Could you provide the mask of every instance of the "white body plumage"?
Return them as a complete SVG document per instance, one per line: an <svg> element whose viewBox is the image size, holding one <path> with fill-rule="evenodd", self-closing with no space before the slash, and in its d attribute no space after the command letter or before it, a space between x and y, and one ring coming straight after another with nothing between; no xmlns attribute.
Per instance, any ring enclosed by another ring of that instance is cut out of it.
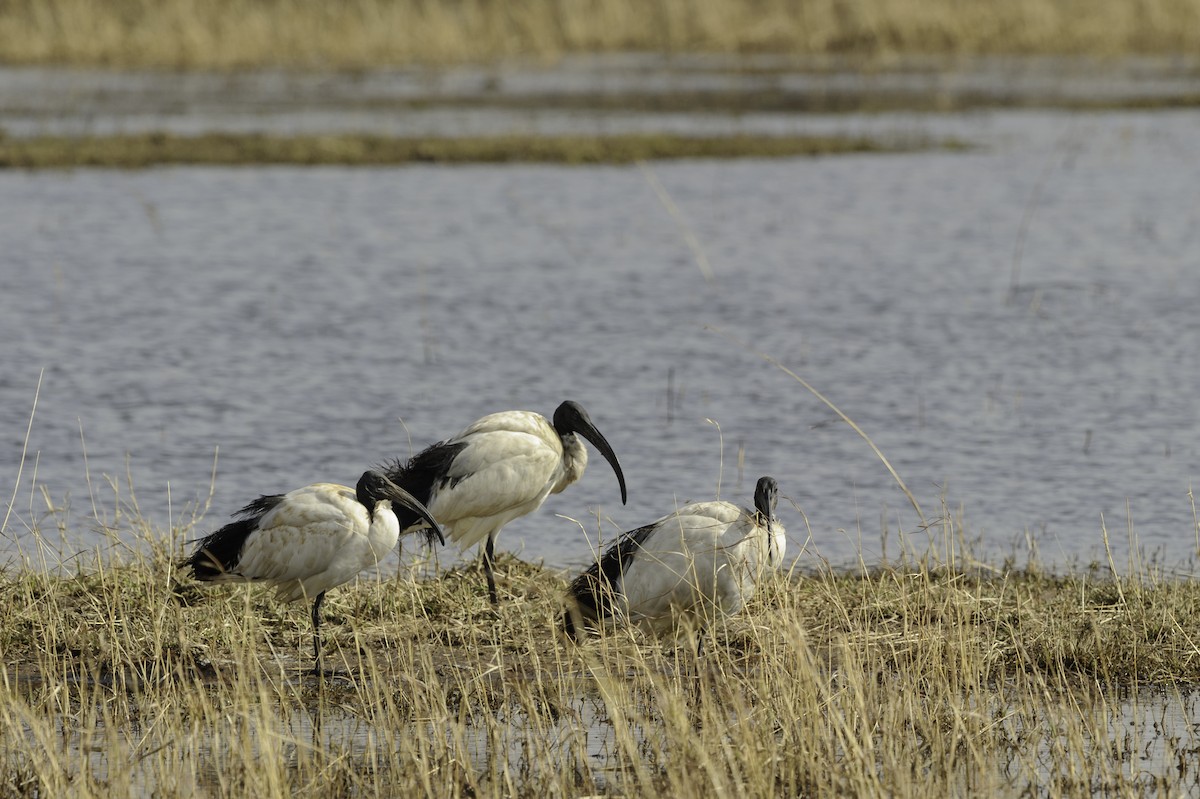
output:
<svg viewBox="0 0 1200 799"><path fill-rule="evenodd" d="M532 411L505 411L484 416L450 439L428 447L405 463L394 463L386 469L387 476L422 501L462 550L485 542L484 563L491 602L496 603L495 581L492 575L493 545L498 532L512 520L536 511L551 493L559 493L582 477L589 458L580 436L592 443L612 466L620 484L622 502L627 501L623 474L612 448L578 403L565 401L556 409L553 422ZM401 531L420 521L402 516Z"/></svg>
<svg viewBox="0 0 1200 799"><path fill-rule="evenodd" d="M733 614L739 612L754 591L766 568L776 568L782 560L785 543L783 526L779 522L757 523L753 513L726 502L715 501L689 505L657 522L657 528L624 571L618 586L621 611L632 620L653 628L672 626L674 617L689 612L712 620L718 613Z"/></svg>
<svg viewBox="0 0 1200 799"><path fill-rule="evenodd" d="M786 548L785 528L774 515L778 489L773 478L763 477L756 488L755 509L742 508L725 501L691 503L648 525L626 534L606 552L602 558L573 582L570 591L584 620L627 620L657 632L674 628L682 616L690 615L703 625L720 616L740 612L767 570L780 567ZM574 625L570 611L564 619L568 632L574 635Z"/></svg>
<svg viewBox="0 0 1200 799"><path fill-rule="evenodd" d="M197 580L212 582L268 582L276 585L279 598L288 601L311 598L315 661L314 672L320 673L320 607L326 591L351 580L362 570L377 564L396 544L401 531L397 511L407 511L424 520L431 535L442 539L441 528L418 500L378 472L368 470L361 476L355 489L332 483L315 483L285 494L261 496L237 513L239 518L202 539L193 554L180 565L190 567Z"/></svg>
<svg viewBox="0 0 1200 799"><path fill-rule="evenodd" d="M449 443L466 445L445 474L446 480L433 490L428 505L430 511L443 525L448 537L464 550L483 541L510 521L536 511L551 493L559 493L582 476L588 460L587 450L574 433L561 437L545 417L529 411L508 411L484 416L451 439Z"/></svg>
<svg viewBox="0 0 1200 799"><path fill-rule="evenodd" d="M295 601L305 598L312 599L331 588L347 583L360 572L377 564L395 547L400 534L399 523L389 500L379 500L371 510L359 501L352 487L332 483L316 483L283 494L282 500L262 516L242 546L240 557L212 581L262 581L277 585L277 596L284 601Z"/></svg>

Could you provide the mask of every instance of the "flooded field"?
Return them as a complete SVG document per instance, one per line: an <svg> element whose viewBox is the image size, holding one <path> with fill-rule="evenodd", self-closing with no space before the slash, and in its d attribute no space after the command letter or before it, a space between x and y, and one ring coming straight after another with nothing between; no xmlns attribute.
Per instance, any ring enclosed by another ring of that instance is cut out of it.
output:
<svg viewBox="0 0 1200 799"><path fill-rule="evenodd" d="M1192 485L1200 460L1198 281L1200 121L1191 74L1154 61L1104 69L1031 61L872 73L785 70L766 60L720 70L701 60L572 59L555 69L516 67L347 75L102 73L0 69L0 127L8 137L156 132L371 133L399 136L662 132L690 135L797 134L964 140L970 149L816 158L693 160L598 166L247 167L0 171L1 468L11 489L0 542L10 582L3 596L4 784L27 794L399 795L1007 795L1184 794L1197 786L1194 560L1200 543ZM280 607L265 590L200 590L171 565L188 541L219 526L250 499L323 479L352 483L364 468L447 437L487 412L524 407L548 414L565 398L581 401L618 454L630 489L626 506L597 453L585 478L500 535L502 605L487 606L480 576L448 548L405 568L330 593L325 632L334 673L321 682L300 673L312 652L305 607ZM761 474L779 479L792 573L769 581L745 615L713 628L706 652L621 632L572 649L559 634L563 580L615 536L697 498L746 502ZM806 381L863 430L912 493L911 500L865 439L795 377Z"/></svg>
<svg viewBox="0 0 1200 799"><path fill-rule="evenodd" d="M716 790L762 795L920 795L978 791L999 796L1171 795L1190 792L1199 783L1193 618L1200 596L1194 584L1146 575L1114 581L1085 574L1064 581L1020 571L989 575L953 564L768 579L744 614L712 624L701 656L687 629L677 642L619 629L572 646L560 633L562 580L511 557L500 559L502 603L489 606L477 568L451 571L432 581L400 574L331 593L326 605L327 676L312 677L309 627L304 603L286 609L263 590L200 588L176 579L161 541L143 548L130 564L60 579L32 572L12 575L0 604L8 623L1 633L0 714L6 734L0 777L38 794L362 795L493 796L547 792L554 795L705 796Z"/></svg>
<svg viewBox="0 0 1200 799"><path fill-rule="evenodd" d="M565 129L810 130L872 135L956 136L975 150L816 159L699 161L607 167L510 166L190 169L0 173L0 243L7 286L0 298L0 327L9 350L0 396L15 503L5 526L7 550L18 550L53 509L66 516L64 553L105 540L132 482L141 511L163 526L202 506L210 528L255 496L325 479L352 481L364 467L437 441L492 410L527 408L549 413L564 397L579 399L611 440L630 478L630 504L623 508L604 474L594 474L505 531L500 546L555 566L581 565L603 539L662 515L686 499L745 496L761 473L780 479L791 531L813 530L806 554L846 564L925 548L921 519L866 442L760 352L798 373L865 429L918 499L927 520L961 512L982 553L1061 566L1103 559L1102 528L1123 570L1144 554L1181 566L1191 561L1198 538L1190 492L1197 462L1198 338L1191 291L1198 227L1190 175L1200 153L1196 111L981 110L970 113L592 113L546 107L523 112L484 103L401 112L375 107L441 93L448 98L580 90L582 69L559 73L462 71L421 77L111 76L19 70L0 75L6 131L175 129L366 129L455 132ZM788 76L659 70L641 88L787 84ZM1095 97L1103 85L1076 69L1024 81ZM615 66L593 79L619 93L635 87ZM934 80L880 75L858 80L886 85ZM1133 67L1109 85L1134 90ZM843 88L849 76L809 76ZM1147 93L1167 90L1152 72Z"/></svg>

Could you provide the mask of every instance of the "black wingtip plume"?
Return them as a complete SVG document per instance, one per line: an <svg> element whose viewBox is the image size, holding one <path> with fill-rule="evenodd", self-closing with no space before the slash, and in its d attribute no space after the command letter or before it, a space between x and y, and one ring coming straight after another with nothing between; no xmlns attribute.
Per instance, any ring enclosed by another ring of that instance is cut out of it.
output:
<svg viewBox="0 0 1200 799"><path fill-rule="evenodd" d="M185 569L190 568L195 578L202 581L212 581L234 570L240 557L242 547L248 537L258 526L263 517L283 500L284 494L259 496L235 513L235 520L201 539L192 555L181 562L180 567Z"/></svg>

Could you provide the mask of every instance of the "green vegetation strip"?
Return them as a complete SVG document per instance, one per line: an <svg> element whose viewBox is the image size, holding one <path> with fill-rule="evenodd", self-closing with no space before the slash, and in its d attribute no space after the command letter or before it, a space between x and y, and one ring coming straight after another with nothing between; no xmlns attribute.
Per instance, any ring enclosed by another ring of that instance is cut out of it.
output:
<svg viewBox="0 0 1200 799"><path fill-rule="evenodd" d="M331 165L394 165L414 163L480 163L535 162L576 164L629 163L641 160L692 158L766 158L909 150L933 146L925 142L889 143L866 138L737 136L721 137L694 137L667 135L568 136L537 137L513 136L470 138L404 138L351 134L282 137L263 134L211 134L193 137L150 133L87 138L47 137L0 139L0 167L23 168L100 167L133 168L169 164L221 165L262 164Z"/></svg>

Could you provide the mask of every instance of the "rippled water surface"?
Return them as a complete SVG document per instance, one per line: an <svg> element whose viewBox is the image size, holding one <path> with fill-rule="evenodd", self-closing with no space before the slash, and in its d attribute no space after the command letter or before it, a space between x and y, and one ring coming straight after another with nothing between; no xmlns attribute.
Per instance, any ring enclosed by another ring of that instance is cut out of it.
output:
<svg viewBox="0 0 1200 799"><path fill-rule="evenodd" d="M26 546L51 503L80 547L99 543L91 498L111 522L113 499L105 477L132 482L140 511L163 527L207 501L215 461L211 506L200 529L216 528L249 499L319 480L353 482L364 467L445 438L486 412L523 407L548 414L566 397L583 402L622 460L630 503L621 507L615 477L595 452L584 480L504 530L499 547L566 567L589 559L598 529L606 537L656 518L687 499L747 500L759 474L780 480L792 554L813 534L800 563L873 561L928 544L919 517L868 444L800 384L754 352L766 353L821 391L868 434L914 493L929 521L959 509L984 552L1024 556L1031 539L1043 561L1062 565L1102 558L1102 517L1122 569L1130 542L1181 567L1197 547L1197 528L1189 493L1200 468L1200 201L1200 113L999 111L957 116L843 116L842 128L966 134L986 145L975 151L766 161L676 162L623 167L481 166L383 168L168 168L140 171L0 172L1 484L16 495L2 547ZM659 183L679 213L663 205Z"/></svg>

